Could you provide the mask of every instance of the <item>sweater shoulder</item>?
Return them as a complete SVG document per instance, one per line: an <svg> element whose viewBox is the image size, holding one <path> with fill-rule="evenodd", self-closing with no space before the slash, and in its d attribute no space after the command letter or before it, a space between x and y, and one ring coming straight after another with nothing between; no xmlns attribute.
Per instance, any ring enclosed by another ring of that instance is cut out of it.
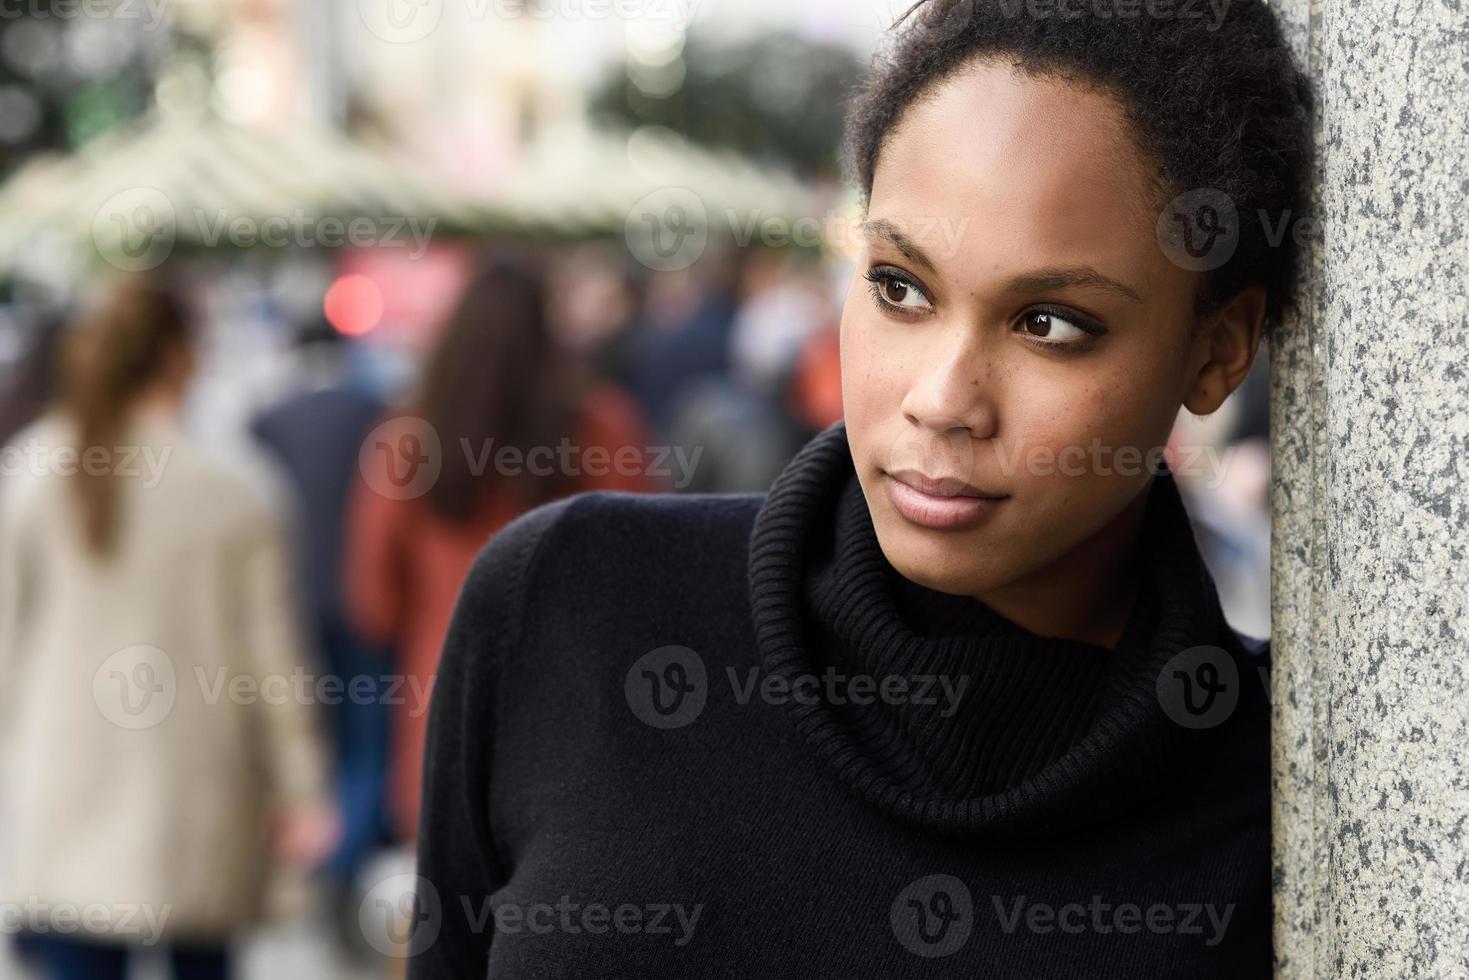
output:
<svg viewBox="0 0 1469 980"><path fill-rule="evenodd" d="M750 531L765 495L756 493L711 493L635 492L619 490L593 490L576 495L573 504L579 529L595 538L615 541L620 534L635 533L649 541L670 543L686 541L691 534L709 544L712 538L729 538L743 542Z"/></svg>
<svg viewBox="0 0 1469 980"><path fill-rule="evenodd" d="M604 598L644 582L701 574L718 565L743 569L750 530L764 494L681 494L596 490L577 493L536 507L515 518L492 535L475 558L462 591L461 602L469 606L494 595L502 616L516 635L527 605L575 596L580 600Z"/></svg>
<svg viewBox="0 0 1469 980"><path fill-rule="evenodd" d="M539 506L518 517L493 535L481 554L481 562L499 563L531 546L538 551L537 566L574 559L595 560L602 569L641 562L653 556L665 560L679 552L707 555L721 546L745 546L764 494L708 494L648 493L614 490L585 491Z"/></svg>

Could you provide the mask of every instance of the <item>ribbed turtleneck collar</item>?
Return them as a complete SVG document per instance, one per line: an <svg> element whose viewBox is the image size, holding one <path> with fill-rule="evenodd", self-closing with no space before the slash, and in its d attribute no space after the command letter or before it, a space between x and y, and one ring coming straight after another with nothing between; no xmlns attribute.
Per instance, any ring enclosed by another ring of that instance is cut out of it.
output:
<svg viewBox="0 0 1469 980"><path fill-rule="evenodd" d="M1143 520L1139 598L1116 649L1030 633L971 597L940 593L904 578L883 556L852 463L843 421L815 437L784 470L767 495L752 532L749 572L755 627L764 669L794 682L803 676L890 682L891 696L800 699L790 702L798 728L844 783L888 814L949 833L1044 831L1101 819L1147 797L1169 778L1172 763L1204 734L1169 720L1157 698L1158 675L1170 658L1191 647L1208 643L1238 652L1237 637L1226 623L1173 476L1166 471L1155 476Z"/></svg>

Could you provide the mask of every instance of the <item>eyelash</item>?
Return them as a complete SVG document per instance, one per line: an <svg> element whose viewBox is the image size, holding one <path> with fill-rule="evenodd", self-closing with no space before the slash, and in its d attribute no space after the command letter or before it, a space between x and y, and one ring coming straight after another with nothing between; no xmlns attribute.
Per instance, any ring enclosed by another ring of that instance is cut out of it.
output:
<svg viewBox="0 0 1469 980"><path fill-rule="evenodd" d="M1020 320L1039 314L1052 316L1065 320L1089 335L1086 339L1061 342L1047 341L1032 335L1029 342L1036 346L1064 353L1077 353L1090 348L1097 338L1107 333L1106 328L1090 318L1062 307L1043 304L1029 308L1021 315ZM902 270L892 266L877 266L865 273L864 278L870 283L869 292L878 307L896 316L912 318L921 314L895 305L882 296L882 285L888 282L898 282L928 298L927 290L914 278Z"/></svg>

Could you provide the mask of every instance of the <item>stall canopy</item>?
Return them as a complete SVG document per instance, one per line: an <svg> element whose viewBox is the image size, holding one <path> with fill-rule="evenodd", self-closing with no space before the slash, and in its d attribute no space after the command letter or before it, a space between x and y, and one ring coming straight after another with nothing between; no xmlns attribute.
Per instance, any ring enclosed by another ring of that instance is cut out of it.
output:
<svg viewBox="0 0 1469 980"><path fill-rule="evenodd" d="M99 137L67 157L37 157L15 173L0 190L0 267L10 267L36 248L85 246L115 265L141 264L160 249L298 243L331 245L365 237L408 233L396 223L433 219L438 229L475 230L497 222L492 208L445 188L444 181L329 130L297 128L275 131L250 129L203 112L163 116Z"/></svg>
<svg viewBox="0 0 1469 980"><path fill-rule="evenodd" d="M733 233L742 243L801 221L809 232L820 224L823 207L810 188L774 167L759 165L734 153L698 147L665 130L607 131L579 123L549 128L523 152L510 180L469 193L442 176L324 128L257 130L202 112L162 115L97 138L67 157L36 157L0 186L0 272L24 263L81 255L126 268L146 268L174 249L306 244L362 244L362 235L411 237L430 227L435 235L496 233L559 237L632 234L640 221L670 214L703 223L710 234Z"/></svg>
<svg viewBox="0 0 1469 980"><path fill-rule="evenodd" d="M698 146L663 128L650 127L630 132L571 123L547 129L524 155L513 179L494 198L499 209L516 225L568 236L622 232L629 221L638 222L643 211L689 204L708 222L710 232L728 232L744 238L764 225L819 222L824 211L820 198L812 189L778 167L760 164L733 152Z"/></svg>

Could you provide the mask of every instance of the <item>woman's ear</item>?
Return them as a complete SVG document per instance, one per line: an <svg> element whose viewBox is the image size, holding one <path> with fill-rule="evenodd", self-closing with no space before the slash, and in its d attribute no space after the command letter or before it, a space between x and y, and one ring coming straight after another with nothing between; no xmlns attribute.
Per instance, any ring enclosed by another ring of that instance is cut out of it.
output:
<svg viewBox="0 0 1469 980"><path fill-rule="evenodd" d="M1218 410L1225 400L1243 381L1249 372L1263 333L1267 293L1262 285L1253 285L1242 290L1214 315L1199 333L1194 352L1194 362L1198 364L1183 404L1193 415L1206 416Z"/></svg>

